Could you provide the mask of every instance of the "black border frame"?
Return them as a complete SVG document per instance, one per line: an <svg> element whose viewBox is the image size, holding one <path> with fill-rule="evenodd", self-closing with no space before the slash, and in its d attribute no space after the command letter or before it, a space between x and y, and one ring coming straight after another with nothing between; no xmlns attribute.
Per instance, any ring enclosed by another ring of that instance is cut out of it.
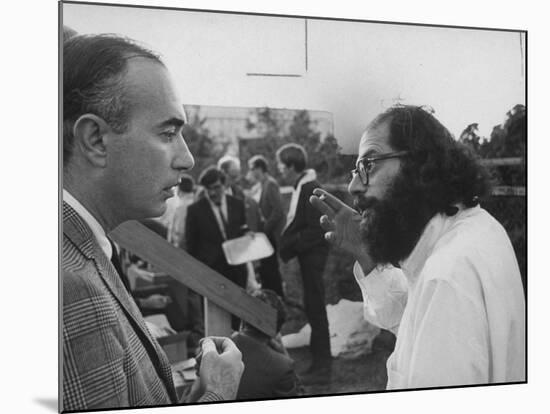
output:
<svg viewBox="0 0 550 414"><path fill-rule="evenodd" d="M58 146L61 162L58 172L58 284L59 291L58 312L58 332L62 333L62 279L61 275L62 265L61 247L63 226L62 211L62 186L62 156L63 150L62 127L63 123L62 114L62 79L63 59L62 52L63 4L150 9L222 14L288 18L383 24L390 25L415 26L437 28L477 30L518 33L525 35L524 61L526 122L526 150L525 154L526 200L525 232L526 236L526 258L528 258L528 147L528 60L528 29L517 29L490 27L451 25L362 19L301 15L291 15L272 13L233 11L213 9L201 9L180 7L127 4L64 0L58 0L58 79L59 83L58 100ZM70 413L163 408L167 407L212 405L242 403L261 401L271 401L329 397L338 397L352 395L362 395L448 389L458 389L528 384L528 260L526 260L525 295L525 380L512 382L448 386L416 388L393 390L380 390L331 394L324 394L293 397L285 397L274 399L256 399L199 403L160 405L136 407L123 407L81 410L63 410L62 403L63 361L62 337L58 334L58 402L59 412Z"/></svg>

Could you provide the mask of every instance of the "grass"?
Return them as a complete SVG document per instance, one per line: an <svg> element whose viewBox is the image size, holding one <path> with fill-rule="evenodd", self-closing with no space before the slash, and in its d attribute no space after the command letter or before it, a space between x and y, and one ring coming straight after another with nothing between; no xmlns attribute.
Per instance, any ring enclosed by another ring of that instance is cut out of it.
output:
<svg viewBox="0 0 550 414"><path fill-rule="evenodd" d="M331 379L323 384L303 384L303 396L313 396L368 392L384 390L387 382L386 363L387 359L393 350L395 339L394 335L387 331L382 331L374 341L372 352L353 359L333 358ZM332 250L323 276L326 290L325 300L326 304L334 304L343 298L355 301L361 301L361 295L352 274L353 258L340 251ZM283 335L299 331L307 322L303 309L302 295L303 291L298 263L293 260L285 264L281 262L281 269L285 291L288 317L282 329ZM296 373L300 374L308 368L311 362L311 355L308 347L301 347L287 350L295 362Z"/></svg>

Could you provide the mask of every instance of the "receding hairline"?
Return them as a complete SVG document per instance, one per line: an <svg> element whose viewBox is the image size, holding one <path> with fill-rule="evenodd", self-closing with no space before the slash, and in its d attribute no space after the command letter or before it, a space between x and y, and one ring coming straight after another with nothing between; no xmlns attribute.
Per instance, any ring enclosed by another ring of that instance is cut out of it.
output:
<svg viewBox="0 0 550 414"><path fill-rule="evenodd" d="M163 62L146 56L135 55L129 57L124 70L119 79L123 95L128 109L135 108L140 105L150 106L150 102L147 102L143 97L150 96L152 101L160 95L163 99L168 97L173 99L177 110L165 119L163 119L155 126L159 128L166 124L174 125L179 127L187 123L187 118L175 85L168 69ZM163 75L154 74L150 69L155 67L160 68Z"/></svg>
<svg viewBox="0 0 550 414"><path fill-rule="evenodd" d="M370 149L366 151L362 152L361 148L366 138L367 134L371 134L376 133L381 134L385 132L386 136L386 142L389 147L393 149L391 142L391 122L393 118L393 115L390 115L384 119L378 119L383 114L380 114L373 119L367 126L362 133L360 139L358 149L358 159L363 158L377 152L375 149ZM384 150L379 152L385 152Z"/></svg>

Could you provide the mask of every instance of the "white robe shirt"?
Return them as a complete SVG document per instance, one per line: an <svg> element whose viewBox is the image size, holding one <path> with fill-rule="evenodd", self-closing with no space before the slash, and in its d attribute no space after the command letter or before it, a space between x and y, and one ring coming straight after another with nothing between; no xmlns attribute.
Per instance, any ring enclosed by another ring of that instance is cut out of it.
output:
<svg viewBox="0 0 550 414"><path fill-rule="evenodd" d="M354 274L362 292L364 303L364 316L368 321L397 334L395 350L387 362L388 380L387 389L397 389L525 381L525 302L518 264L510 241L503 227L483 209L475 207L459 211L455 216L437 215L431 219L410 256L401 263L401 269L391 267L377 268L365 277L359 264L355 263Z"/></svg>

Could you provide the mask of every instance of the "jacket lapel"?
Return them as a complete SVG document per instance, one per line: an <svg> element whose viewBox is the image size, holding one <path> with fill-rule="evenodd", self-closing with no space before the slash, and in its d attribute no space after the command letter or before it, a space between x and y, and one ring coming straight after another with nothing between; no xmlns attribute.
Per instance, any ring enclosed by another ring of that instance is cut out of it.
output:
<svg viewBox="0 0 550 414"><path fill-rule="evenodd" d="M219 226L218 220L213 212L213 208L209 201L205 198L202 200L204 205L200 207L205 211L205 222L206 226L210 226L214 228L217 233L219 237L220 243L225 240L223 236L222 232Z"/></svg>
<svg viewBox="0 0 550 414"><path fill-rule="evenodd" d="M90 229L82 219L67 203L63 201L63 232L75 245L87 259L94 261L98 273L113 296L123 310L152 359L158 374L165 384L167 391L173 401L177 401L170 366L165 354L156 340L153 339L137 306L124 285L114 266L105 254L95 239Z"/></svg>

